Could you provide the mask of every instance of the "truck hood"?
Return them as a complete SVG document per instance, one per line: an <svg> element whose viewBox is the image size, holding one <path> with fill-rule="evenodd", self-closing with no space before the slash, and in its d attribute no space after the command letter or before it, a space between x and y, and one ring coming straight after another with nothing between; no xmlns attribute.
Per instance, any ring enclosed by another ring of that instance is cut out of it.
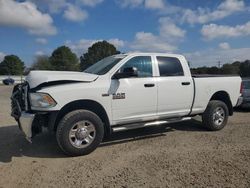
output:
<svg viewBox="0 0 250 188"><path fill-rule="evenodd" d="M41 85L44 84L46 85L50 83L59 84L59 83L76 82L91 82L98 78L98 75L85 73L83 72L78 72L60 71L31 71L26 78L27 83L28 82L31 89Z"/></svg>

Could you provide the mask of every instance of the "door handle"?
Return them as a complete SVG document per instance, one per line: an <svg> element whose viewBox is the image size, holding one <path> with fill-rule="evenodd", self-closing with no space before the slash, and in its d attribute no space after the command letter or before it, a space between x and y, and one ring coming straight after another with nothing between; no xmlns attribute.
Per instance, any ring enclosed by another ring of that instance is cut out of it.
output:
<svg viewBox="0 0 250 188"><path fill-rule="evenodd" d="M154 84L144 84L144 87L154 87L156 85Z"/></svg>
<svg viewBox="0 0 250 188"><path fill-rule="evenodd" d="M182 85L190 85L190 82L182 82Z"/></svg>

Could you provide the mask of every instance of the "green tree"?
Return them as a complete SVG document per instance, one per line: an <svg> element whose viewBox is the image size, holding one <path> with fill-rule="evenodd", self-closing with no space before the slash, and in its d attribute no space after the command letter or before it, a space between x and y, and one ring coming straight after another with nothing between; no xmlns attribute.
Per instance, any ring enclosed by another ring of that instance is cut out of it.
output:
<svg viewBox="0 0 250 188"><path fill-rule="evenodd" d="M120 53L113 44L111 44L106 41L101 41L94 44L90 47L88 49L87 53L83 54L80 58L80 66L82 71L104 58L113 55L118 54Z"/></svg>
<svg viewBox="0 0 250 188"><path fill-rule="evenodd" d="M49 60L49 57L45 55L40 55L42 56L37 56L35 62L31 67L31 70L53 70L52 66Z"/></svg>
<svg viewBox="0 0 250 188"><path fill-rule="evenodd" d="M239 68L240 70L240 75L243 77L250 77L250 60L246 60L246 61L241 63Z"/></svg>
<svg viewBox="0 0 250 188"><path fill-rule="evenodd" d="M79 61L76 55L76 54L73 53L70 48L65 46L61 46L54 50L50 58L49 59L50 62L53 70L66 71L79 71Z"/></svg>
<svg viewBox="0 0 250 188"><path fill-rule="evenodd" d="M222 70L222 74L239 74L239 64L235 63L231 64L224 64L221 69Z"/></svg>
<svg viewBox="0 0 250 188"><path fill-rule="evenodd" d="M0 74L3 75L22 75L24 71L25 68L24 63L18 56L14 55L9 55L5 56L3 61L0 64Z"/></svg>
<svg viewBox="0 0 250 188"><path fill-rule="evenodd" d="M208 67L202 66L204 67L193 68L191 69L191 73L194 74L209 74L207 73L208 71Z"/></svg>
<svg viewBox="0 0 250 188"><path fill-rule="evenodd" d="M221 72L219 68L214 66L212 67L207 68L206 73L207 74L220 74Z"/></svg>

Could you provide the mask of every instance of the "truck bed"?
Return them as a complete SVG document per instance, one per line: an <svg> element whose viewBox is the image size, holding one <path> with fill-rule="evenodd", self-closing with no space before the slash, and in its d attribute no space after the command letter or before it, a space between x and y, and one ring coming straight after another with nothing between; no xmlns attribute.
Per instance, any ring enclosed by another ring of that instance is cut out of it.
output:
<svg viewBox="0 0 250 188"><path fill-rule="evenodd" d="M194 83L195 93L195 95L193 105L192 114L198 114L204 112L205 109L209 101L216 92L222 92L227 93L231 100L232 106L236 106L240 92L241 79L239 76L233 75L232 76L228 75L201 75L195 76L197 75L192 75Z"/></svg>

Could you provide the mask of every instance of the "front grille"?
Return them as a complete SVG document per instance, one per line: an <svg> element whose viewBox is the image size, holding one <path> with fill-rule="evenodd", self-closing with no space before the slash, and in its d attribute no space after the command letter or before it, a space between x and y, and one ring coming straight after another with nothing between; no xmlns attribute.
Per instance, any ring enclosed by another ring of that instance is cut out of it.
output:
<svg viewBox="0 0 250 188"><path fill-rule="evenodd" d="M28 89L28 85L27 83L24 83L16 85L13 89L11 100L12 113L11 114L15 119L19 119L20 116L22 111L27 111L28 109L27 97Z"/></svg>

